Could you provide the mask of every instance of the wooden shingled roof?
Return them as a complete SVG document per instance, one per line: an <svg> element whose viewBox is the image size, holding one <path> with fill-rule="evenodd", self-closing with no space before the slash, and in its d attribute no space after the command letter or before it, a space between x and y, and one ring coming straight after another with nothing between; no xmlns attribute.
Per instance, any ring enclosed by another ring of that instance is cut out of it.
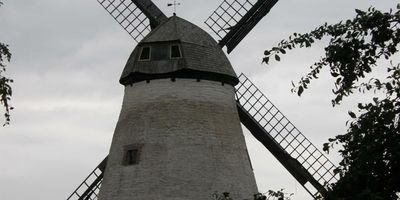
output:
<svg viewBox="0 0 400 200"><path fill-rule="evenodd" d="M183 19L176 16L172 16L166 21L151 32L139 43L130 56L120 79L121 84L126 85L145 80L173 77L180 78L192 78L218 81L234 85L238 83L237 77L228 59L216 41L206 32L197 26ZM171 59L169 56L164 59L155 59L151 58L145 61L140 61L139 56L143 47L150 47L152 54L160 54L169 55L169 47L174 44L179 45L181 53L181 58L175 58Z"/></svg>

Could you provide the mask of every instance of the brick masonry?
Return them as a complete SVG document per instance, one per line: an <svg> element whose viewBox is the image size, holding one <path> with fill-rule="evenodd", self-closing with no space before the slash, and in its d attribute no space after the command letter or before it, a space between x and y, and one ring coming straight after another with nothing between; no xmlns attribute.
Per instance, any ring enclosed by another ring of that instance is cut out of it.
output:
<svg viewBox="0 0 400 200"><path fill-rule="evenodd" d="M147 199L180 200L210 200L213 192L221 193L226 191L231 193L235 200L251 199L253 194L257 192L257 188L248 155L236 108L234 96L234 88L230 85L211 81L187 79L177 79L173 82L170 78L137 83L126 87L123 103L119 119L114 134L103 184L100 193L100 200L143 200ZM124 151L130 147L137 147L139 151L139 162L135 165L123 165Z"/></svg>

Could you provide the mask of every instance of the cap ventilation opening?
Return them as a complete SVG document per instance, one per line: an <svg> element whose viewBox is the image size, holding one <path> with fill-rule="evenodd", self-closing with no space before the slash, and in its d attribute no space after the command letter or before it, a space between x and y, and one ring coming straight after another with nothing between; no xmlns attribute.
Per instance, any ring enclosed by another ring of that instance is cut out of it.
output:
<svg viewBox="0 0 400 200"><path fill-rule="evenodd" d="M141 61L146 61L150 60L150 55L151 51L150 47L146 46L147 47L142 47L141 52L139 59Z"/></svg>
<svg viewBox="0 0 400 200"><path fill-rule="evenodd" d="M171 58L181 58L181 53L179 45L171 45Z"/></svg>

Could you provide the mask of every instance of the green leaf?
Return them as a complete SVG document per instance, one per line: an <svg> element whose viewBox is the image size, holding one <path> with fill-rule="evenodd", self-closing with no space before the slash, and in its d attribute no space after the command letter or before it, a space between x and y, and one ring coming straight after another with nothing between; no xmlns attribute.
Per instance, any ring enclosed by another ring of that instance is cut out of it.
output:
<svg viewBox="0 0 400 200"><path fill-rule="evenodd" d="M348 114L351 116L349 117L356 118L356 116L353 112L349 111Z"/></svg>
<svg viewBox="0 0 400 200"><path fill-rule="evenodd" d="M355 9L355 11L357 14L362 15L364 12L358 9Z"/></svg>
<svg viewBox="0 0 400 200"><path fill-rule="evenodd" d="M386 82L386 89L388 90L392 90L393 89L392 85L388 82L387 84Z"/></svg>
<svg viewBox="0 0 400 200"><path fill-rule="evenodd" d="M338 174L342 171L338 168L335 168L333 171L334 174Z"/></svg>
<svg viewBox="0 0 400 200"><path fill-rule="evenodd" d="M311 45L312 44L308 41L305 41L305 45L306 47L310 47Z"/></svg>
<svg viewBox="0 0 400 200"><path fill-rule="evenodd" d="M301 86L300 85L297 92L298 96L301 96L302 92L303 94L304 88Z"/></svg>
<svg viewBox="0 0 400 200"><path fill-rule="evenodd" d="M266 50L264 52L265 57L266 56L270 55L270 51Z"/></svg>
<svg viewBox="0 0 400 200"><path fill-rule="evenodd" d="M329 148L330 150L329 143L324 143L323 146L323 151L329 153Z"/></svg>
<svg viewBox="0 0 400 200"><path fill-rule="evenodd" d="M280 61L280 59L279 55L275 55L275 59L276 61Z"/></svg>
<svg viewBox="0 0 400 200"><path fill-rule="evenodd" d="M268 64L269 60L269 57L264 57L263 60L264 63Z"/></svg>

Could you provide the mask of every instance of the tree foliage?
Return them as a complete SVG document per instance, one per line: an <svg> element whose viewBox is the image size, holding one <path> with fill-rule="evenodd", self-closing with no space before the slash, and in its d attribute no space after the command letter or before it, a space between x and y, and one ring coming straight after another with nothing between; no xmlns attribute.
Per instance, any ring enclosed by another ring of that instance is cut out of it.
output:
<svg viewBox="0 0 400 200"><path fill-rule="evenodd" d="M14 108L10 105L10 101L12 93L12 89L10 85L13 81L13 80L3 75L6 70L6 67L5 62L9 62L11 58L11 54L7 45L0 42L0 102L4 107L5 111L4 115L5 119L3 126L9 124L10 120L10 111Z"/></svg>
<svg viewBox="0 0 400 200"><path fill-rule="evenodd" d="M10 104L11 97L12 93L12 89L10 85L13 81L13 80L5 76L4 77L5 70L6 72L6 67L5 62L10 62L11 56L11 54L8 45L0 42L0 102L2 106L4 106L5 111L4 115L5 119L3 126L8 125L10 121L10 112L13 108ZM0 6L3 4L0 0Z"/></svg>
<svg viewBox="0 0 400 200"><path fill-rule="evenodd" d="M292 193L285 193L283 188L279 190L275 191L274 190L270 190L266 193L264 194L260 193L254 194L252 199L255 200L290 200L290 197L294 194ZM227 192L225 192L221 194L215 193L212 196L213 200L233 200L229 193ZM248 200L250 199L246 199L244 200Z"/></svg>
<svg viewBox="0 0 400 200"><path fill-rule="evenodd" d="M400 38L400 3L396 9L385 12L380 11L372 7L365 11L357 10L354 18L331 25L325 24L308 33L302 34L295 33L286 40L282 40L277 46L265 51L263 61L268 64L273 56L277 62L281 60L280 55L285 54L287 50L298 48L311 47L315 42L324 38L330 38L329 43L325 48L325 56L313 64L309 73L300 79L297 85L291 90L300 96L313 79L317 79L323 68L329 68L330 75L335 78L333 92L336 96L332 101L333 106L340 104L343 98L352 94L356 91L363 93L367 91L382 92L383 96L376 95L369 103L358 103L358 114L349 111L350 118L347 132L330 139L328 143L324 144L324 151L328 152L336 144L343 145L339 151L343 158L335 170L340 176L339 182L327 186L329 196L333 199L397 199L400 191L400 95L400 65L392 62L386 66L378 65L378 60L392 60L398 57ZM373 70L378 67L386 67L387 74L386 78L381 79L374 76ZM374 77L369 80L365 78L368 74Z"/></svg>

